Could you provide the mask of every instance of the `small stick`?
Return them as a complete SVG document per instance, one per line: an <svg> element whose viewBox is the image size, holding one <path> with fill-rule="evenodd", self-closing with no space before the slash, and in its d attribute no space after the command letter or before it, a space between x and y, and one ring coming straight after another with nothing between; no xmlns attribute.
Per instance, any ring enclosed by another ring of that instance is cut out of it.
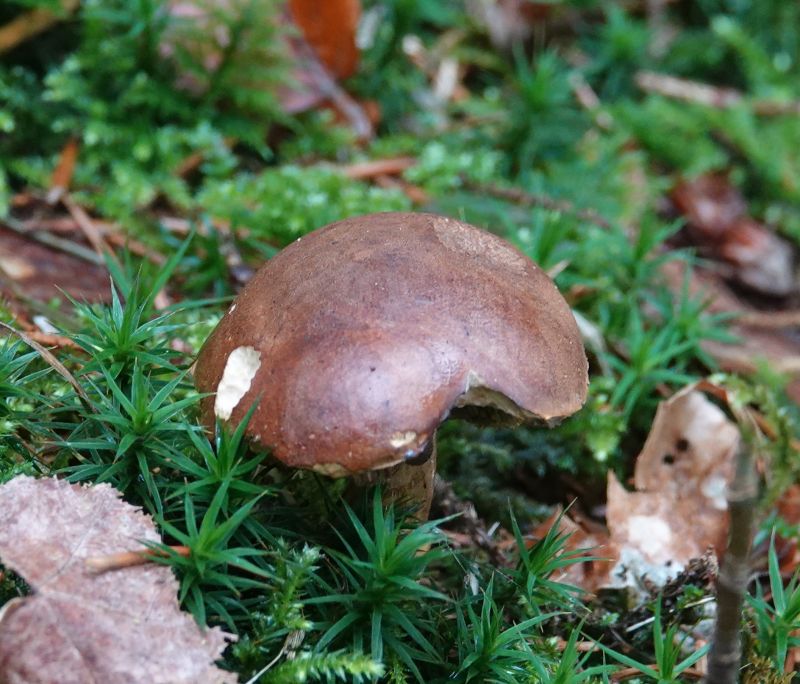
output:
<svg viewBox="0 0 800 684"><path fill-rule="evenodd" d="M44 345L54 346L62 348L68 348L81 349L72 339L56 334L39 331L27 331L26 334L30 339Z"/></svg>
<svg viewBox="0 0 800 684"><path fill-rule="evenodd" d="M416 185L409 183L390 175L379 175L375 177L375 183L380 187L388 189L398 189L406 195L414 204L421 205L427 204L429 200L429 196L424 189Z"/></svg>
<svg viewBox="0 0 800 684"><path fill-rule="evenodd" d="M625 668L609 676L612 682L620 682L637 677L641 677L641 671L636 668ZM693 669L689 669L682 672L680 676L690 678L694 680L702 680L703 675Z"/></svg>
<svg viewBox="0 0 800 684"><path fill-rule="evenodd" d="M44 231L30 230L25 227L22 223L8 216L0 219L0 223L9 229L18 234L55 249L93 264L103 266L104 262L101 256L81 245L69 240L52 235Z"/></svg>
<svg viewBox="0 0 800 684"><path fill-rule="evenodd" d="M54 241L62 238L47 238L47 233L71 233L82 230L73 216L59 216L51 218L30 219L23 222L15 221L16 227L10 225L7 218L1 220L18 233L38 240L38 236L45 235L45 240L40 240L49 246L55 246ZM163 255L153 251L148 246L121 233L115 225L107 222L99 221L93 221L95 227L108 242L115 246L126 249L133 254L146 258L156 265L162 265L165 261ZM82 254L86 253L90 254L92 263L104 264L92 250L84 250ZM65 240L58 243L59 249L63 244L74 245L74 243Z"/></svg>
<svg viewBox="0 0 800 684"><path fill-rule="evenodd" d="M341 170L348 178L356 180L363 180L385 175L397 175L418 163L413 157L397 157L393 158L381 159L355 163L341 167Z"/></svg>
<svg viewBox="0 0 800 684"><path fill-rule="evenodd" d="M87 409L93 413L97 412L85 391L72 374L53 354L38 342L33 339L29 334L19 330L1 321L0 326L23 341L26 344L34 349L46 363L47 363L66 380L75 390L79 398Z"/></svg>
<svg viewBox="0 0 800 684"><path fill-rule="evenodd" d="M0 28L0 54L8 51L20 44L46 30L54 24L67 18L79 5L79 0L61 0L62 13L57 13L45 8L34 9L15 18Z"/></svg>
<svg viewBox="0 0 800 684"><path fill-rule="evenodd" d="M733 89L713 86L704 83L648 71L638 71L635 76L635 81L638 87L647 92L653 92L666 97L716 108L724 109L733 107L747 101L743 93ZM771 116L787 114L800 114L800 102L795 101L787 102L757 100L749 103L756 114Z"/></svg>
<svg viewBox="0 0 800 684"><path fill-rule="evenodd" d="M51 186L47 193L46 198L47 203L53 205L57 203L69 189L72 179L78 155L79 149L78 141L74 138L70 138L62 150L59 161L51 177Z"/></svg>
<svg viewBox="0 0 800 684"><path fill-rule="evenodd" d="M156 549L146 549L148 550L123 552L99 557L90 557L85 560L85 564L93 571L98 573L113 570L137 566L151 562L156 559L169 557L170 553L164 550ZM189 547L183 546L172 546L169 547L172 552L183 557L189 557L190 553Z"/></svg>
<svg viewBox="0 0 800 684"><path fill-rule="evenodd" d="M109 246L104 240L101 232L86 211L72 200L70 196L66 194L62 197L62 202L78 225L96 252L101 259L106 253L115 258L113 252Z"/></svg>
<svg viewBox="0 0 800 684"><path fill-rule="evenodd" d="M734 478L729 488L728 497L730 520L727 548L717 580L717 609L713 639L708 656L708 672L706 681L710 684L735 684L738 680L738 675L741 662L741 625L743 604L751 569L750 558L755 518L755 511L758 492L758 481L752 457L752 446L743 434L737 453ZM739 422L741 427L746 418L743 413Z"/></svg>
<svg viewBox="0 0 800 684"><path fill-rule="evenodd" d="M293 41L300 56L304 61L318 91L326 98L331 100L335 107L349 122L359 140L364 140L372 138L374 134L373 126L364 110L336 81L329 71L318 58L315 50L303 38L297 38Z"/></svg>
<svg viewBox="0 0 800 684"><path fill-rule="evenodd" d="M613 117L607 112L601 109L601 102L597 94L588 82L581 76L579 72L575 72L568 79L569 84L578 103L586 110L592 114L595 124L600 128L604 130L612 130L614 122Z"/></svg>
<svg viewBox="0 0 800 684"><path fill-rule="evenodd" d="M737 315L736 322L742 325L767 329L779 329L800 326L800 310L788 310L786 311L763 312L761 311L745 311Z"/></svg>
<svg viewBox="0 0 800 684"><path fill-rule="evenodd" d="M524 206L537 206L570 214L606 229L613 229L612 223L594 211L575 207L572 203L565 200L560 200L546 195L530 193L519 188L505 188L489 184L476 183L466 178L462 178L465 187L470 190L488 195Z"/></svg>

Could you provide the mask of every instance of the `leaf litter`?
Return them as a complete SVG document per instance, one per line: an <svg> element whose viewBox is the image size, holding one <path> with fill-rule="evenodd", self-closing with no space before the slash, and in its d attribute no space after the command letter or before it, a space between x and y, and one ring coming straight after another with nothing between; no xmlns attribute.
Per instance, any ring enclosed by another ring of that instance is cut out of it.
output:
<svg viewBox="0 0 800 684"><path fill-rule="evenodd" d="M733 473L734 457L741 438L737 426L693 384L660 403L649 435L636 461L633 479L634 490L629 492L611 471L607 483L607 531L588 527L584 522L561 516L561 531L571 535L568 541L569 550L585 549L595 560L567 567L561 579L592 591L608 587L641 587L644 582L662 586L686 568L693 559L701 558L711 549L719 557L724 550L728 524L726 489ZM552 517L538 529L536 535L556 521Z"/></svg>
<svg viewBox="0 0 800 684"><path fill-rule="evenodd" d="M6 567L21 575L33 589L33 595L8 602L0 615L0 680L13 684L36 682L41 684L95 681L107 684L143 682L224 684L237 681L236 676L213 665L234 637L217 627L202 630L190 615L181 611L177 599L178 583L169 567L151 564L98 574L87 567L87 559L127 550L143 542L161 542L151 517L125 502L111 485L81 486L53 478L40 480L21 475L0 487L0 558Z"/></svg>

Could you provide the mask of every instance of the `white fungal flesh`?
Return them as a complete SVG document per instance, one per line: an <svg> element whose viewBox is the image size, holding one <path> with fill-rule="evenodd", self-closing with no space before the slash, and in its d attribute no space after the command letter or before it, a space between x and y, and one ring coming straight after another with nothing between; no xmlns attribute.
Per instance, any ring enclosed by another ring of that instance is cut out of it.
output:
<svg viewBox="0 0 800 684"><path fill-rule="evenodd" d="M261 364L260 353L250 346L242 346L233 350L229 356L218 387L215 401L214 410L217 417L223 420L228 420L234 409L249 389L255 375Z"/></svg>
<svg viewBox="0 0 800 684"><path fill-rule="evenodd" d="M413 431L408 431L406 432L397 432L391 437L390 442L391 447L395 449L399 449L410 446L418 437L417 433Z"/></svg>

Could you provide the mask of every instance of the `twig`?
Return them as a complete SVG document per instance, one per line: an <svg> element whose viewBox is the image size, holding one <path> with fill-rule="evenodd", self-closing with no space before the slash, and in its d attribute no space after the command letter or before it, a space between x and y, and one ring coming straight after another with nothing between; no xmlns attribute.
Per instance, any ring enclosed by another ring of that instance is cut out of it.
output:
<svg viewBox="0 0 800 684"><path fill-rule="evenodd" d="M97 573L137 566L151 562L156 559L169 557L170 553L166 550L156 549L146 549L148 550L124 552L104 556L87 558L84 563L93 571ZM169 551L187 558L190 554L190 547L182 546L171 546Z"/></svg>
<svg viewBox="0 0 800 684"><path fill-rule="evenodd" d="M401 173L416 164L416 160L412 157L397 157L392 158L373 160L364 162L360 162L340 167L340 169L348 178L356 180L363 180L385 175L396 175Z"/></svg>
<svg viewBox="0 0 800 684"><path fill-rule="evenodd" d="M595 124L600 128L604 130L612 130L614 121L612 116L608 112L601 109L601 102L598 96L592 87L583 77L580 73L576 71L571 74L568 80L569 84L578 103L586 110L592 114Z"/></svg>
<svg viewBox="0 0 800 684"><path fill-rule="evenodd" d="M100 233L111 245L126 249L133 254L147 259L157 265L162 265L166 260L164 256L156 252L143 243L133 239L119 232L118 227L111 223L94 220L94 225ZM16 222L17 232L33 238L38 226L43 230L40 234L45 235L49 233L70 233L81 230L76 220L71 216L56 216L58 217L32 219L21 222ZM91 257L92 262L103 265L103 261L92 250L85 250ZM45 242L52 247L52 239ZM63 241L67 244L74 244L67 241Z"/></svg>
<svg viewBox="0 0 800 684"><path fill-rule="evenodd" d="M58 163L52 175L51 180L50 188L47 193L46 198L47 203L53 205L57 203L69 189L73 175L79 151L79 146L76 138L70 138L67 142L63 149Z"/></svg>
<svg viewBox="0 0 800 684"><path fill-rule="evenodd" d="M362 140L371 138L374 133L373 126L364 110L336 81L317 56L316 52L304 39L295 38L293 42L296 46L298 53L303 59L321 95L331 101L339 112L348 120L357 137Z"/></svg>
<svg viewBox="0 0 800 684"><path fill-rule="evenodd" d="M375 177L375 183L380 187L388 189L397 189L404 193L414 204L421 205L427 204L430 198L423 188L392 176L388 175L380 175Z"/></svg>
<svg viewBox="0 0 800 684"><path fill-rule="evenodd" d="M114 254L110 247L105 241L102 234L86 211L72 200L70 196L65 194L62 198L62 202L78 225L96 252L102 258L106 254L116 259Z"/></svg>
<svg viewBox="0 0 800 684"><path fill-rule="evenodd" d="M635 82L642 90L659 94L666 97L722 109L731 108L747 101L743 93L733 89L714 86L699 82L658 73L646 71L638 71L635 76ZM756 114L770 116L788 114L800 114L800 101L786 102L757 100L749 102Z"/></svg>
<svg viewBox="0 0 800 684"><path fill-rule="evenodd" d="M199 151L191 154L181 161L175 170L175 176L185 177L197 169L204 160L206 155L205 151ZM239 140L233 136L228 136L223 139L224 146L230 149L234 147Z"/></svg>
<svg viewBox="0 0 800 684"><path fill-rule="evenodd" d="M611 675L610 680L613 682L619 682L636 677L641 677L642 673L639 669L631 667L629 668L625 668ZM702 679L702 675L695 670L691 669L685 670L681 673L681 677L688 677L695 680L699 680Z"/></svg>
<svg viewBox="0 0 800 684"><path fill-rule="evenodd" d="M518 188L505 188L489 184L476 183L462 176L463 186L474 192L488 195L524 206L537 206L570 214L606 229L613 229L612 223L593 210L576 208L570 201L561 200L545 195L531 193Z"/></svg>
<svg viewBox="0 0 800 684"><path fill-rule="evenodd" d="M647 23L651 39L648 45L648 54L653 57L660 58L666 54L669 45L671 32L668 23L666 8L668 0L646 0Z"/></svg>
<svg viewBox="0 0 800 684"><path fill-rule="evenodd" d="M786 311L775 311L771 312L751 311L741 312L735 319L737 323L746 326L768 329L780 329L800 326L800 310L790 310Z"/></svg>
<svg viewBox="0 0 800 684"><path fill-rule="evenodd" d="M72 374L52 353L32 338L29 334L19 330L1 321L0 326L20 339L38 353L42 359L64 378L75 390L79 398L87 409L92 412L97 412L85 391Z"/></svg>
<svg viewBox="0 0 800 684"><path fill-rule="evenodd" d="M0 223L19 235L32 239L40 243L96 265L105 265L101 256L81 245L77 244L72 241L61 238L44 231L31 230L25 227L25 225L9 216L0 219Z"/></svg>
<svg viewBox="0 0 800 684"><path fill-rule="evenodd" d="M255 684L260 678L264 674L276 664L284 654L291 654L302 642L304 634L302 631L296 630L288 634L278 654L266 665L249 679L245 684Z"/></svg>
<svg viewBox="0 0 800 684"><path fill-rule="evenodd" d="M46 30L51 26L69 16L79 6L79 0L61 0L62 13L57 13L45 8L34 9L17 17L0 28L0 54L8 51L32 37Z"/></svg>
<svg viewBox="0 0 800 684"><path fill-rule="evenodd" d="M758 486L757 477L752 457L752 446L743 435L737 454L734 478L729 488L728 497L730 520L727 548L717 580L717 609L714 633L708 657L708 672L706 680L709 684L733 684L737 683L741 657L741 631L742 608L750 574L750 560ZM739 422L742 428L745 420L750 421L743 414Z"/></svg>
<svg viewBox="0 0 800 684"><path fill-rule="evenodd" d="M72 339L61 335L39 331L26 331L26 335L32 340L41 344L63 348L70 348L81 349Z"/></svg>

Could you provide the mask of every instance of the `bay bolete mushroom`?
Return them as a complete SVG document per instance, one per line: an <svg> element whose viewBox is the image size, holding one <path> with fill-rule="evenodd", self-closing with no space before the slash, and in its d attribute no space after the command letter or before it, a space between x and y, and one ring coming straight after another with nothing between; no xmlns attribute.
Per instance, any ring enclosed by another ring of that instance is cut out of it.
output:
<svg viewBox="0 0 800 684"><path fill-rule="evenodd" d="M454 219L424 213L382 213L351 218L323 227L289 245L253 276L202 348L195 367L195 384L200 391L214 394L202 400L203 421L212 426L215 418L237 424L258 400L246 433L286 465L338 476L388 469L392 480L406 480L400 488L423 490L413 495L425 518L430 504L435 455L431 457L437 428L448 416L460 414L487 422L553 424L580 409L586 397L589 370L580 335L570 308L548 276L526 256L495 235Z"/></svg>

